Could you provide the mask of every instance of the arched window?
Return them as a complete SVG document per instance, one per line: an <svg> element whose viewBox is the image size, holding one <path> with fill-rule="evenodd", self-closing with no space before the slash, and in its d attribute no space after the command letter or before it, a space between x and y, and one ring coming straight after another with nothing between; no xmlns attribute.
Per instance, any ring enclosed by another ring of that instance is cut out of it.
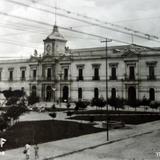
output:
<svg viewBox="0 0 160 160"><path fill-rule="evenodd" d="M114 99L116 98L116 89L114 88L112 88L111 93L111 98Z"/></svg>
<svg viewBox="0 0 160 160"><path fill-rule="evenodd" d="M82 88L78 88L78 98L79 100L82 99Z"/></svg>
<svg viewBox="0 0 160 160"><path fill-rule="evenodd" d="M99 92L98 88L95 88L94 91L94 98L98 98L99 96Z"/></svg>
<svg viewBox="0 0 160 160"><path fill-rule="evenodd" d="M52 97L52 90L51 86L47 86L46 89L46 101L51 101Z"/></svg>
<svg viewBox="0 0 160 160"><path fill-rule="evenodd" d="M149 97L151 101L154 101L155 99L155 92L154 88L150 88L149 93Z"/></svg>
<svg viewBox="0 0 160 160"><path fill-rule="evenodd" d="M64 86L63 89L63 98L62 96L63 100L64 101L68 101L69 94L69 90L68 86Z"/></svg>
<svg viewBox="0 0 160 160"><path fill-rule="evenodd" d="M37 90L36 92L37 89L36 86L32 86L32 95L35 96L36 96L37 92L36 94Z"/></svg>

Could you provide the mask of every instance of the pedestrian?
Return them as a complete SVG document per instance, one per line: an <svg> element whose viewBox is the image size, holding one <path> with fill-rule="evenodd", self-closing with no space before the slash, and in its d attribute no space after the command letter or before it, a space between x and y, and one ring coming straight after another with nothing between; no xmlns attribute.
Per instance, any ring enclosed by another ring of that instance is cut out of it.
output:
<svg viewBox="0 0 160 160"><path fill-rule="evenodd" d="M29 160L30 158L30 147L31 147L29 143L28 142L25 146L25 149L23 153L26 154L26 160Z"/></svg>
<svg viewBox="0 0 160 160"><path fill-rule="evenodd" d="M35 155L35 160L37 160L39 157L39 148L37 144L36 143L34 147Z"/></svg>

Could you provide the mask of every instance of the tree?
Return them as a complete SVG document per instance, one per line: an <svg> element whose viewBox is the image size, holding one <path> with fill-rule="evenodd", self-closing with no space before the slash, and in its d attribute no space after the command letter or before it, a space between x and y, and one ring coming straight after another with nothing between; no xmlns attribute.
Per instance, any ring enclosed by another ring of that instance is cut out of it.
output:
<svg viewBox="0 0 160 160"><path fill-rule="evenodd" d="M137 108L138 107L143 103L139 100L138 99L131 101L127 101L127 104L132 107L135 108L135 112Z"/></svg>
<svg viewBox="0 0 160 160"><path fill-rule="evenodd" d="M76 112L77 111L81 108L84 109L90 104L88 101L83 101L79 100L78 102L75 102L76 107L75 108Z"/></svg>
<svg viewBox="0 0 160 160"><path fill-rule="evenodd" d="M91 106L95 106L101 108L102 108L106 105L106 101L102 98L93 98L91 101Z"/></svg>
<svg viewBox="0 0 160 160"><path fill-rule="evenodd" d="M144 96L141 104L142 105L144 106L144 110L145 110L148 108L146 107L150 105L150 100L148 99Z"/></svg>
<svg viewBox="0 0 160 160"><path fill-rule="evenodd" d="M158 108L160 105L157 101L151 101L149 106L151 106L149 107L153 109L151 110L155 109L159 109Z"/></svg>
<svg viewBox="0 0 160 160"><path fill-rule="evenodd" d="M11 118L14 120L17 120L21 114L22 115L25 111L26 113L26 108L24 107L12 106L10 107L9 107L5 115L6 117Z"/></svg>
<svg viewBox="0 0 160 160"><path fill-rule="evenodd" d="M33 94L29 96L28 99L28 104L31 105L35 104L35 103L39 102L40 98L37 96Z"/></svg>

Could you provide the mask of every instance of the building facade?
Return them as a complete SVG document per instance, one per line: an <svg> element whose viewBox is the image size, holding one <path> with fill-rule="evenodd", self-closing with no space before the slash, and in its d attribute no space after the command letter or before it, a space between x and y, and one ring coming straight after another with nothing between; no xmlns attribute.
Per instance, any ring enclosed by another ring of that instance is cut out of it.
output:
<svg viewBox="0 0 160 160"><path fill-rule="evenodd" d="M44 40L44 51L43 55L39 56L36 51L29 59L21 60L8 60L0 61L0 90L2 91L11 87L14 90L24 88L27 95L34 94L40 97L42 101L56 101L61 99L75 101L82 99L90 100L95 97L103 97L105 100L106 94L106 70L107 68L108 97L118 97L131 100L147 98L151 100L160 100L160 52L159 48L149 48L133 45L118 46L108 47L107 58L106 57L106 52L105 47L81 49L77 49L71 50L66 47L67 40L60 34L57 26L54 26L52 33Z"/></svg>

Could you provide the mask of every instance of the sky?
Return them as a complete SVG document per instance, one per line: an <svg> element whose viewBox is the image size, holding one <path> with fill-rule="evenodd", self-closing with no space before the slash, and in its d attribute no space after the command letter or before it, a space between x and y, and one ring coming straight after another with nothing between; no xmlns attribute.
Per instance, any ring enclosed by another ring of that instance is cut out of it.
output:
<svg viewBox="0 0 160 160"><path fill-rule="evenodd" d="M19 57L23 58L28 57L34 53L35 48L39 54L43 54L43 41L52 31L52 27L55 23L55 15L47 12L43 12L42 9L44 9L50 12L54 12L54 5L64 10L58 10L57 8L57 13L62 13L68 16L73 16L77 18L83 18L77 15L79 14L98 19L102 21L120 25L124 27L128 27L135 30L148 34L153 35L160 37L160 9L159 11L160 1L158 0L99 0L13 0L12 3L7 0L0 0L0 16L1 20L0 25L0 34L1 38L0 43L0 57ZM94 34L113 39L123 41L128 43L132 43L132 37L122 33L116 32L77 21L62 17L57 15L56 18L56 22L58 26L75 29L81 31ZM100 47L105 45L101 42L102 38L93 37L81 34L79 34L60 29L60 31L68 41L67 42L67 46L72 49L79 48ZM133 42L137 44L142 45L153 47L160 47L160 40L156 38L156 41L151 41L133 36ZM40 24L34 23L29 19L38 21L49 24L48 26ZM29 21L24 20L10 16L5 16L4 13L11 15L28 19ZM113 41L108 45L125 45L125 43L121 43ZM27 4L27 6L23 6L13 3L13 1L22 3ZM70 13L64 12L65 9L71 11ZM33 9L33 7L38 7L38 10ZM91 19L87 19L87 21L91 22Z"/></svg>

